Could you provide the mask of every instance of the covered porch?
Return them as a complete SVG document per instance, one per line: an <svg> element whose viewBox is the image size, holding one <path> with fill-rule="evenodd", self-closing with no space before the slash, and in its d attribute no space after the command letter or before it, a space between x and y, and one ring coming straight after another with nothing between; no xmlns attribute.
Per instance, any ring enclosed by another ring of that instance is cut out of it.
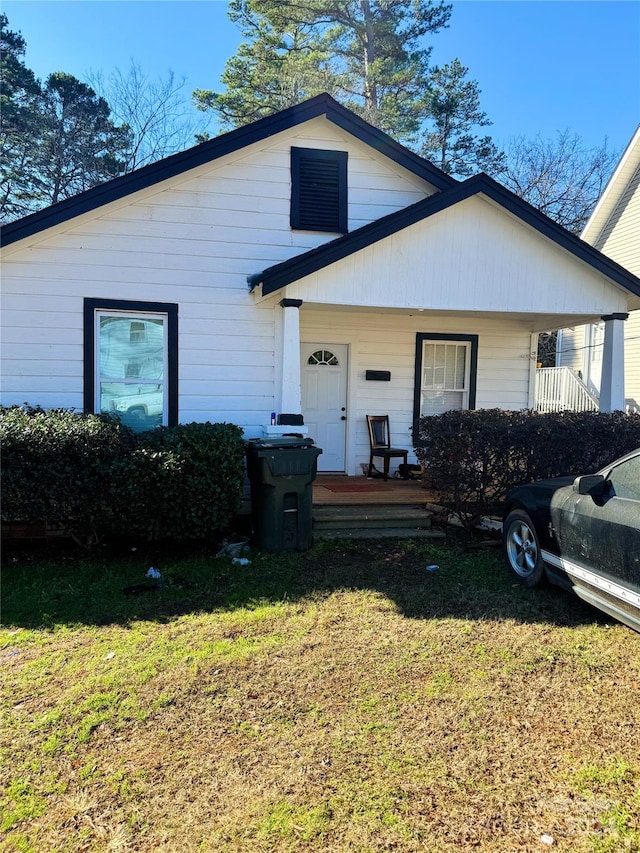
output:
<svg viewBox="0 0 640 853"><path fill-rule="evenodd" d="M633 276L483 176L466 181L454 192L426 200L248 278L255 304L275 312L275 404L282 412L301 413L310 435L323 450L318 470L358 475L370 455L365 415L390 415L393 445L412 452L419 417L452 409L534 408L538 333L596 320L604 320L605 334L600 407L605 412L624 408L624 325L628 311L640 305L640 286Z"/></svg>

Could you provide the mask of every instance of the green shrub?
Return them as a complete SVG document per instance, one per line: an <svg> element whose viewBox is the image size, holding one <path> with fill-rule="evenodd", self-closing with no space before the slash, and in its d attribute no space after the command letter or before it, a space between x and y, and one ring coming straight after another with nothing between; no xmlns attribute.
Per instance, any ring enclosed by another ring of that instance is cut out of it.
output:
<svg viewBox="0 0 640 853"><path fill-rule="evenodd" d="M112 524L122 534L141 535L149 539L171 538L178 539L200 539L209 537L226 529L239 510L242 498L244 471L243 465L244 445L241 428L231 424L193 423L174 427L164 427L138 434L136 448L129 457L118 462L114 471L113 489L114 507L121 508Z"/></svg>
<svg viewBox="0 0 640 853"><path fill-rule="evenodd" d="M133 432L109 416L76 413L62 409L46 410L36 407L7 407L0 407L0 440L2 447L2 520L6 522L42 522L65 530L72 535L85 539L101 526L105 514L109 514L111 498L111 469L115 459L126 457L133 448Z"/></svg>
<svg viewBox="0 0 640 853"><path fill-rule="evenodd" d="M586 412L540 413L529 411L509 411L486 409L473 411L454 411L420 419L416 454L427 470L433 487L441 491L454 512L470 525L476 522L478 517L495 510L511 487L522 482L558 476L594 472L620 456L640 446L640 414Z"/></svg>
<svg viewBox="0 0 640 853"><path fill-rule="evenodd" d="M2 443L2 521L7 522L42 522L65 531L86 545L106 534L133 535L149 538L202 539L224 531L238 512L242 500L244 444L240 428L230 424L195 423L168 428L163 427L137 434L109 415L83 415L69 410L14 407L0 408L0 439Z"/></svg>

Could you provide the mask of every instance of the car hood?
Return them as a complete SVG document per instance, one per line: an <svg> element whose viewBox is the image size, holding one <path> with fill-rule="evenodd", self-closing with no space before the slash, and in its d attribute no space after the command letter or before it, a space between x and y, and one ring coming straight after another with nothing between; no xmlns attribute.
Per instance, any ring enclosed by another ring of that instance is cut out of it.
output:
<svg viewBox="0 0 640 853"><path fill-rule="evenodd" d="M536 481L532 483L523 483L511 489L506 496L506 503L524 495L534 496L539 500L551 497L558 489L572 485L575 479L575 475L569 475Z"/></svg>

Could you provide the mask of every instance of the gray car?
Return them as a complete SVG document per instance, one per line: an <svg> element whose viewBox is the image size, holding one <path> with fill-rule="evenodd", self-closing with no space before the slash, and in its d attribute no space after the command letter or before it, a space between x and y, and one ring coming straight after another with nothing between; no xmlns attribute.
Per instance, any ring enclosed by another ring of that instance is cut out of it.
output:
<svg viewBox="0 0 640 853"><path fill-rule="evenodd" d="M572 477L561 477L518 486L510 491L506 497L503 526L503 552L513 578L523 586L534 587L547 580L571 590L592 605L640 632L640 447L594 474Z"/></svg>

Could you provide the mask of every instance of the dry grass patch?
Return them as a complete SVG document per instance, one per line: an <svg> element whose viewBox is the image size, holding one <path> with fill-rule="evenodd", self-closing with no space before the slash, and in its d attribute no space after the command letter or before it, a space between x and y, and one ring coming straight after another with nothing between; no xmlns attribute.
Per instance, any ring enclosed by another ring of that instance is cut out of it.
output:
<svg viewBox="0 0 640 853"><path fill-rule="evenodd" d="M121 591L143 575L144 559L13 563L5 570L2 666L3 850L64 851L321 851L561 851L601 853L640 851L640 737L636 717L640 678L639 637L557 590L524 592L511 586L494 550L384 542L320 545L305 555L254 556L246 569L204 556L180 560L167 556L161 568L166 586L132 600ZM437 573L424 571L430 562L441 565Z"/></svg>

